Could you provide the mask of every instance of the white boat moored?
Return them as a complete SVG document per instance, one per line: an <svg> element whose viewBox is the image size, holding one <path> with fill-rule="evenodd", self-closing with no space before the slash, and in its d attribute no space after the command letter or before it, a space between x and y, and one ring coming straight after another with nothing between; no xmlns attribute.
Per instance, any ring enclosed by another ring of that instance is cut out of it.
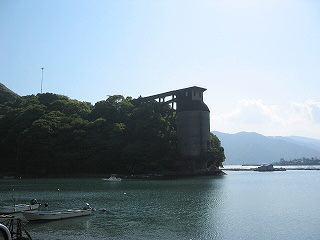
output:
<svg viewBox="0 0 320 240"><path fill-rule="evenodd" d="M92 211L91 206L90 208L84 207L85 208L73 209L66 209L47 211L32 211L22 212L25 218L29 221L47 221L63 219L70 218L85 216L91 215Z"/></svg>
<svg viewBox="0 0 320 240"><path fill-rule="evenodd" d="M40 205L37 201L36 199L32 199L30 203L31 204L22 204L4 205L0 206L0 214L5 214L16 213L24 211L29 211L36 210L38 209Z"/></svg>
<svg viewBox="0 0 320 240"><path fill-rule="evenodd" d="M107 181L114 182L118 182L123 180L115 175L117 174L113 174L108 178L102 178L102 180Z"/></svg>

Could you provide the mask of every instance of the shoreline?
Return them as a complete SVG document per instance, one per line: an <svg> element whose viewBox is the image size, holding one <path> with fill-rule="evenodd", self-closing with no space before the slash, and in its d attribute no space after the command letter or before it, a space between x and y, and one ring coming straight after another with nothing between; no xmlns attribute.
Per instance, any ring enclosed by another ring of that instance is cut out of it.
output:
<svg viewBox="0 0 320 240"><path fill-rule="evenodd" d="M320 170L320 166L318 165L311 165L307 166L301 165L297 166L289 165L291 166L286 165L286 166L275 165L276 168L274 169L281 168L282 168L286 170L286 171L297 170ZM230 165L230 167L226 167L220 169L223 171L257 171L257 165ZM273 170L276 171L281 171L279 170Z"/></svg>
<svg viewBox="0 0 320 240"><path fill-rule="evenodd" d="M222 170L224 169L216 169L218 170L206 171L208 172L190 173L183 172L157 173L153 173L131 174L115 174L119 177L123 179L160 179L158 180L165 179L170 179L189 178L205 176L222 176L227 174ZM15 174L10 176L10 177L3 175L0 174L0 180L17 179L15 180L24 179L37 179L60 178L104 178L111 175L110 173L100 174L91 174L87 173L83 174L76 173L78 174L60 175L55 175L41 176L23 175Z"/></svg>

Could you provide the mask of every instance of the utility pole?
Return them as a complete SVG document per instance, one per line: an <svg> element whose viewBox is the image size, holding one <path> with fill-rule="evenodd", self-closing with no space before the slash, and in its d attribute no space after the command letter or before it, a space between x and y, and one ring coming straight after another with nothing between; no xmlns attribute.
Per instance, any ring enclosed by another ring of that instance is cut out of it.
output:
<svg viewBox="0 0 320 240"><path fill-rule="evenodd" d="M42 95L42 91L43 77L43 70L44 68L42 66L41 70L42 68L42 72L41 85L41 93Z"/></svg>

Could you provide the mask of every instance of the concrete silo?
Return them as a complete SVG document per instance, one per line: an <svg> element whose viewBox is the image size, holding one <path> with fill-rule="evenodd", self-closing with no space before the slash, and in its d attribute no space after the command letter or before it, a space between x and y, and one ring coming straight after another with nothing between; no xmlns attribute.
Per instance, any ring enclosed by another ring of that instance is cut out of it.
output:
<svg viewBox="0 0 320 240"><path fill-rule="evenodd" d="M188 88L180 89L154 95L147 97L139 97L136 101L148 102L158 99L159 102L170 103L172 104L172 108L174 111L174 103L176 103L175 109L177 113L177 137L178 147L181 158L180 165L182 170L192 173L199 173L207 171L206 160L204 157L204 152L210 147L210 112L208 107L203 101L203 93L207 89L194 86ZM164 99L171 96L171 99L167 101Z"/></svg>
<svg viewBox="0 0 320 240"><path fill-rule="evenodd" d="M178 147L183 161L187 171L192 172L200 172L207 171L206 161L203 156L204 151L207 150L210 144L210 112L208 107L203 101L203 93L206 89L194 86L189 88L181 89L176 91L177 115L177 125Z"/></svg>

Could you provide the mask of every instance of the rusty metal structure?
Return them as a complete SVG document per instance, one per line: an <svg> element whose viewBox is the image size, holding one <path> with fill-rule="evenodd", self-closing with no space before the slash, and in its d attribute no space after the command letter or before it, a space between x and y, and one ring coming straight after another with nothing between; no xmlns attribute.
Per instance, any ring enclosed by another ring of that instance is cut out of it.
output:
<svg viewBox="0 0 320 240"><path fill-rule="evenodd" d="M210 111L206 104L203 101L203 94L206 89L200 87L194 86L188 88L180 89L145 97L138 98L137 100L144 102L153 101L163 102L172 105L172 109L176 111L177 115L177 126L178 148L183 161L183 167L186 172L195 173L207 172L207 165L206 160L204 157L204 153L210 145Z"/></svg>
<svg viewBox="0 0 320 240"><path fill-rule="evenodd" d="M0 238L1 239L2 236L5 240L9 239L10 240L32 240L32 238L28 231L25 228L21 219L17 217L9 215L0 215L0 223L7 227L7 231L8 231L10 235L8 236L4 230L1 237Z"/></svg>

